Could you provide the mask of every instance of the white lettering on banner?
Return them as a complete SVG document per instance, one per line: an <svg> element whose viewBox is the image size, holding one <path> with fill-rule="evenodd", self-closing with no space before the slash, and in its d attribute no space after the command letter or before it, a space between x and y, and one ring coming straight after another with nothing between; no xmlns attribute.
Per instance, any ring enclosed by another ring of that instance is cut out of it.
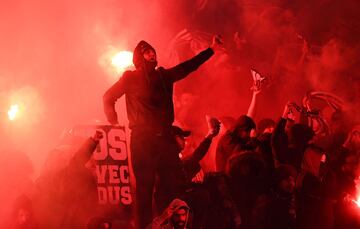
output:
<svg viewBox="0 0 360 229"><path fill-rule="evenodd" d="M96 165L96 175L98 179L98 182L96 183L101 184L105 184L105 177L107 169L107 165L101 165L103 166Z"/></svg>
<svg viewBox="0 0 360 229"><path fill-rule="evenodd" d="M126 140L125 132L123 130L119 129L111 129L108 134L108 142L110 146L109 151L109 155L115 160L126 160L127 158L127 151L125 142Z"/></svg>
<svg viewBox="0 0 360 229"><path fill-rule="evenodd" d="M96 165L96 173L98 180L98 184L105 184L106 176L108 170L109 184L129 184L130 182L129 167L126 165L119 166L117 165Z"/></svg>
<svg viewBox="0 0 360 229"><path fill-rule="evenodd" d="M117 204L121 203L125 205L128 205L132 203L132 199L129 186L121 186L123 187L117 186L108 186L106 187L98 187L98 194L99 204L109 204L107 203L113 204Z"/></svg>
<svg viewBox="0 0 360 229"><path fill-rule="evenodd" d="M98 193L98 200L99 204L107 204L108 200L107 199L107 191L106 187L98 187L100 186L97 187Z"/></svg>
<svg viewBox="0 0 360 229"><path fill-rule="evenodd" d="M93 157L97 164L95 169L97 180L98 203L104 205L112 204L113 205L119 204L126 205L132 205L132 198L130 184L130 175L128 161L125 127L105 126L99 125L101 126L80 126L77 130L78 133L88 136L94 132L94 130L102 132L103 136L98 145L95 152L93 152Z"/></svg>
<svg viewBox="0 0 360 229"><path fill-rule="evenodd" d="M108 188L108 193L109 197L108 199L110 204L118 204L120 201L120 187L118 186L111 187L113 186L111 186L106 187Z"/></svg>
<svg viewBox="0 0 360 229"><path fill-rule="evenodd" d="M112 184L119 184L120 182L120 181L117 171L119 166L115 165L110 165L108 166L109 172L109 183Z"/></svg>
<svg viewBox="0 0 360 229"><path fill-rule="evenodd" d="M121 201L124 205L128 205L132 203L132 199L131 195L130 188L129 186L125 186L121 188L121 195L123 198L122 197Z"/></svg>
<svg viewBox="0 0 360 229"><path fill-rule="evenodd" d="M124 166L120 166L119 173L120 171L120 180L121 180L123 184L128 183L130 183L130 178L129 167L126 165L122 165Z"/></svg>
<svg viewBox="0 0 360 229"><path fill-rule="evenodd" d="M105 130L99 129L103 134L103 139L100 140L99 144L100 146L96 152L94 152L94 159L98 161L100 161L104 160L109 156L114 160L126 160L127 158L126 138L125 131L122 129L112 129L107 133L103 131ZM108 149L108 145L109 143L109 147Z"/></svg>

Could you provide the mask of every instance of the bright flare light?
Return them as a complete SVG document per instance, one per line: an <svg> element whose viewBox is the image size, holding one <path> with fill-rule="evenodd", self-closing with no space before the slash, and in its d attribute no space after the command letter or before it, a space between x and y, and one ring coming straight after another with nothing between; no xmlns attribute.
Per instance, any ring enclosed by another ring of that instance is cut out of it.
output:
<svg viewBox="0 0 360 229"><path fill-rule="evenodd" d="M360 197L358 197L357 200L353 200L353 204L354 202L357 206L358 207L360 208Z"/></svg>
<svg viewBox="0 0 360 229"><path fill-rule="evenodd" d="M128 68L132 66L133 66L132 60L133 56L133 53L128 51L120 51L112 57L111 61L111 65L115 67L118 74L124 71Z"/></svg>
<svg viewBox="0 0 360 229"><path fill-rule="evenodd" d="M357 205L356 206L360 208L360 176L358 177L356 177L358 178L354 180L356 187L357 194L357 198L356 200L352 200L353 203Z"/></svg>
<svg viewBox="0 0 360 229"><path fill-rule="evenodd" d="M8 111L8 116L9 120L14 121L17 117L19 113L19 108L18 104L13 104L15 105L11 105L10 109Z"/></svg>

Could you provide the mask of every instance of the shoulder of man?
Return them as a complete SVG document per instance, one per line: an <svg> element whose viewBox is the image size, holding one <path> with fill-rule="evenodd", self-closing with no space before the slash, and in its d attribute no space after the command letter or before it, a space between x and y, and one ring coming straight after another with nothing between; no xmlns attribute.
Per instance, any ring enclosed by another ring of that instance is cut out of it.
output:
<svg viewBox="0 0 360 229"><path fill-rule="evenodd" d="M166 70L168 70L161 66L156 69L160 74L166 74Z"/></svg>
<svg viewBox="0 0 360 229"><path fill-rule="evenodd" d="M126 70L125 73L124 71L121 77L121 78L124 77L129 77L129 76L138 74L140 72L137 70Z"/></svg>
<svg viewBox="0 0 360 229"><path fill-rule="evenodd" d="M118 81L129 82L129 80L132 81L135 79L137 79L141 76L141 72L138 70L129 70L125 71L119 78Z"/></svg>

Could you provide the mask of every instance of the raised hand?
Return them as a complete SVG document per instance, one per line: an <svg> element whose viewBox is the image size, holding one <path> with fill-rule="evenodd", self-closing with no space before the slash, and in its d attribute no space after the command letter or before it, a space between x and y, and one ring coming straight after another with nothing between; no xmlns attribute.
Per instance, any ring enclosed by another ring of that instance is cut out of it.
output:
<svg viewBox="0 0 360 229"><path fill-rule="evenodd" d="M293 119L295 119L294 114L294 110L296 110L294 105L295 104L291 102L287 102L287 104L285 106L284 111L282 117L282 118L287 119L295 120Z"/></svg>
<svg viewBox="0 0 360 229"><path fill-rule="evenodd" d="M103 133L101 131L97 130L96 131L93 137L92 138L93 140L97 142L101 140L103 137Z"/></svg>
<svg viewBox="0 0 360 229"><path fill-rule="evenodd" d="M208 133L207 137L210 138L212 138L218 135L220 130L220 124L221 124L219 120L213 117L211 117L207 115L206 114L206 118L208 126Z"/></svg>
<svg viewBox="0 0 360 229"><path fill-rule="evenodd" d="M266 77L262 76L259 72L254 69L251 69L251 73L253 80L253 84L251 88L252 89L254 94L259 94L261 91L263 84L266 79Z"/></svg>

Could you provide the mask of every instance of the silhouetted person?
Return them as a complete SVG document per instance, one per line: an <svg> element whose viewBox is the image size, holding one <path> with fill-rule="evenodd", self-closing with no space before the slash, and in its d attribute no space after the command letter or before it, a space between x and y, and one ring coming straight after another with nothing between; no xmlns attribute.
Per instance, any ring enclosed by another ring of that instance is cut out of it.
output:
<svg viewBox="0 0 360 229"><path fill-rule="evenodd" d="M191 59L169 69L157 68L157 59L155 49L145 41L141 41L134 50L133 61L136 71L126 71L120 79L111 88L107 90L103 97L104 109L106 116L109 122L114 125L118 124L117 114L115 110L115 104L116 100L126 94L126 105L129 122L129 126L131 130L131 139L130 146L132 162L137 188L136 195L137 211L139 219L139 226L141 229L151 222L152 216L151 212L153 188L155 176L159 167L163 167L166 170L175 174L180 172L178 155L167 152L176 152L175 148L176 144L174 139L171 135L171 126L174 120L173 95L173 87L174 83L184 78L190 73L195 70L212 56L214 52L213 49L217 48L223 43L220 37L214 37L211 47L201 52ZM176 187L181 181L174 179L172 186Z"/></svg>
<svg viewBox="0 0 360 229"><path fill-rule="evenodd" d="M253 150L255 147L253 140L250 136L251 130L255 129L256 125L254 121L249 117L245 115L241 115L237 120L234 126L223 135L219 141L217 146L216 153L216 169L219 171L224 171L228 159L234 154L241 151L246 150Z"/></svg>
<svg viewBox="0 0 360 229"><path fill-rule="evenodd" d="M192 153L181 157L181 167L183 179L183 183L178 191L178 195L174 195L169 184L173 180L178 178L174 177L180 174L169 173L163 175L162 179L167 179L161 181L158 179L156 183L154 197L158 211L162 212L172 199L177 198L181 198L187 202L191 209L191 219L189 223L192 228L202 228L206 215L208 206L210 201L209 192L201 185L202 181L202 176L200 162L208 151L214 137L217 136L220 130L220 123L216 118L211 118L207 120L208 122L208 133L207 135ZM174 126L172 128L172 134L173 134L178 146L176 154L180 154L184 149L186 141L186 137L190 136L190 131L183 131L180 127Z"/></svg>
<svg viewBox="0 0 360 229"><path fill-rule="evenodd" d="M295 183L297 174L296 170L293 166L287 165L280 165L275 171L273 179L274 183L270 193L262 195L258 198L254 209L254 213L252 221L253 228L271 228L284 229L295 228L296 217L295 192Z"/></svg>
<svg viewBox="0 0 360 229"><path fill-rule="evenodd" d="M192 183L192 180L201 169L200 162L209 150L211 144L214 137L218 135L220 128L220 122L216 119L212 119L213 121L211 125L209 122L209 129L207 135L198 146L192 153L181 158L180 163L182 174L181 174L183 182L178 193L181 193L181 195L188 189L189 189ZM170 203L170 201L176 197L172 195L174 193L170 190L174 187L170 187L172 179L173 180L178 178L174 177L180 175L178 174L169 173L162 176L156 183L155 195L154 195L157 207L159 211L163 211L166 206ZM173 136L176 140L177 146L175 154L180 155L183 150L184 150L186 142L186 138L190 136L191 132L182 130L179 126L172 126L172 132Z"/></svg>
<svg viewBox="0 0 360 229"><path fill-rule="evenodd" d="M292 125L287 133L286 131L286 127L289 117L292 113L292 104L288 103L285 107L284 112L281 118L277 124L273 133L272 138L272 146L273 152L275 156L276 163L287 164L294 166L299 173L301 169L301 164L303 160L304 153L309 146L315 134L313 130L309 127L305 125L301 124L296 124Z"/></svg>
<svg viewBox="0 0 360 229"><path fill-rule="evenodd" d="M7 226L7 228L12 229L35 229L39 228L38 225L37 221L35 217L33 209L32 202L27 196L23 195L21 196L20 196L16 199L12 217L11 220Z"/></svg>
<svg viewBox="0 0 360 229"><path fill-rule="evenodd" d="M332 194L332 198L336 200L334 207L334 218L335 216L334 228L360 228L360 213L358 203L353 202L359 200L358 185L359 180L360 146L360 126L356 125L349 133L346 142L339 148L335 158L331 161L330 172L326 175L331 177L333 186L329 187L326 191Z"/></svg>
<svg viewBox="0 0 360 229"><path fill-rule="evenodd" d="M64 167L58 170L56 168L51 175L45 173L38 179L37 184L38 189L34 199L34 208L35 212L39 218L39 228L85 228L90 217L102 214L103 207L98 204L97 187L95 173L95 161L92 157L93 153L97 146L100 140L104 136L97 130L93 137L86 139L71 157Z"/></svg>

